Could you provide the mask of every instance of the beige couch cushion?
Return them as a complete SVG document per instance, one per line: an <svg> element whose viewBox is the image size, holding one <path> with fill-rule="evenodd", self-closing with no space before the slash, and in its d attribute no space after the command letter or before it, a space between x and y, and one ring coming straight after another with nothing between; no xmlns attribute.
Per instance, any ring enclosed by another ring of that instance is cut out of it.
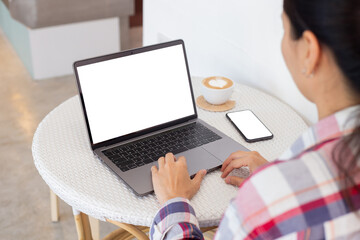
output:
<svg viewBox="0 0 360 240"><path fill-rule="evenodd" d="M11 0L9 3L9 10L13 18L19 21L30 28L39 28L77 22L93 20L114 17L120 17L132 15L134 12L134 0ZM2 0L6 2L8 0Z"/></svg>

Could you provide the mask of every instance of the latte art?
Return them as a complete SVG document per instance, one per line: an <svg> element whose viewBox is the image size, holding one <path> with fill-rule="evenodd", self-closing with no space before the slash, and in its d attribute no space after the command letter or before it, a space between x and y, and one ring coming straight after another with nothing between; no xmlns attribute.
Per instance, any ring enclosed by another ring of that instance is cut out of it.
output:
<svg viewBox="0 0 360 240"><path fill-rule="evenodd" d="M231 87L233 84L233 82L229 79L222 77L210 77L212 78L207 78L203 80L204 87L205 86L209 88L216 89L225 89Z"/></svg>
<svg viewBox="0 0 360 240"><path fill-rule="evenodd" d="M215 80L210 80L209 83L209 85L214 86L212 87L223 88L227 83L227 82L221 79L213 79Z"/></svg>

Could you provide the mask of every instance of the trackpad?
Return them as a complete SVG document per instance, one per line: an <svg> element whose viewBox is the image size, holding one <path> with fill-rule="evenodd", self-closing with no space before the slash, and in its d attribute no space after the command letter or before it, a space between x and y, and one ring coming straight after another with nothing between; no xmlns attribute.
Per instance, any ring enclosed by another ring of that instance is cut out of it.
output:
<svg viewBox="0 0 360 240"><path fill-rule="evenodd" d="M225 139L207 144L203 146L209 153L214 155L215 156L222 162L226 160L230 155L232 153L240 150L243 151L249 151L249 150L237 142L229 138L225 138Z"/></svg>
<svg viewBox="0 0 360 240"><path fill-rule="evenodd" d="M197 148L175 155L177 160L180 156L184 156L186 158L189 175L191 176L197 173L199 170L204 169L213 169L220 166L223 163L205 150L201 148Z"/></svg>

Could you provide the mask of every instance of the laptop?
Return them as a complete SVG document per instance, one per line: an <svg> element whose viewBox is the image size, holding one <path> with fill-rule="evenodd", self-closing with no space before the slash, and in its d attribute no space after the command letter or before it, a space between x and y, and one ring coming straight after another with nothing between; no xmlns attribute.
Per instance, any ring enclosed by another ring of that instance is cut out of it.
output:
<svg viewBox="0 0 360 240"><path fill-rule="evenodd" d="M249 150L218 130L198 118L184 44L183 40L178 40L159 44L74 62L74 68L83 112L91 147L95 155L101 160L129 186L138 195L143 196L153 191L150 168L157 163L157 159L171 151L176 157L185 156L187 160L188 171L191 176L201 169L214 170L220 167L225 159L233 152L240 150L247 151Z"/></svg>

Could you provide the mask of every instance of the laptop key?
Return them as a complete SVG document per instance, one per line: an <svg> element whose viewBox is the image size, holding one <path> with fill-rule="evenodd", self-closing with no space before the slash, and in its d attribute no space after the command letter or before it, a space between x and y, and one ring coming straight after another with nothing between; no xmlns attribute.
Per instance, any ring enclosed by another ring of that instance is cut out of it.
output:
<svg viewBox="0 0 360 240"><path fill-rule="evenodd" d="M158 155L154 157L153 160L153 161L157 161L156 162L162 157L164 157L164 155Z"/></svg>
<svg viewBox="0 0 360 240"><path fill-rule="evenodd" d="M206 144L212 142L212 141L208 139L204 139L203 142L203 144Z"/></svg>
<svg viewBox="0 0 360 240"><path fill-rule="evenodd" d="M185 147L180 147L175 149L174 149L171 151L174 155L178 153L183 152L187 150L189 150Z"/></svg>
<svg viewBox="0 0 360 240"><path fill-rule="evenodd" d="M140 157L137 157L133 156L135 157L131 159L134 163L139 162L142 160Z"/></svg>
<svg viewBox="0 0 360 240"><path fill-rule="evenodd" d="M158 150L153 153L158 156L162 156L163 154L164 153L160 150Z"/></svg>
<svg viewBox="0 0 360 240"><path fill-rule="evenodd" d="M114 154L110 151L103 151L103 154L108 157L112 156Z"/></svg>
<svg viewBox="0 0 360 240"><path fill-rule="evenodd" d="M162 155L165 157L166 154L170 152L170 149L169 148L165 148L160 151L162 151Z"/></svg>
<svg viewBox="0 0 360 240"><path fill-rule="evenodd" d="M125 166L124 167L120 167L120 170L124 172L129 170L129 168Z"/></svg>
<svg viewBox="0 0 360 240"><path fill-rule="evenodd" d="M145 165L145 163L141 161L137 162L134 164L137 166L141 166Z"/></svg>
<svg viewBox="0 0 360 240"><path fill-rule="evenodd" d="M192 149L196 147L196 145L190 143L186 145L185 145L188 149Z"/></svg>
<svg viewBox="0 0 360 240"><path fill-rule="evenodd" d="M218 136L220 135L215 135L216 140L218 140L222 138L223 137Z"/></svg>
<svg viewBox="0 0 360 240"><path fill-rule="evenodd" d="M132 169L136 168L136 165L135 164L131 164L129 165L126 166L130 169Z"/></svg>
<svg viewBox="0 0 360 240"><path fill-rule="evenodd" d="M127 166L133 164L133 162L131 161L123 161L121 162L117 162L117 166L124 167L122 166Z"/></svg>
<svg viewBox="0 0 360 240"><path fill-rule="evenodd" d="M112 162L117 163L125 162L128 160L126 158L120 157L118 158L117 158L113 160L112 161Z"/></svg>
<svg viewBox="0 0 360 240"><path fill-rule="evenodd" d="M134 157L139 157L140 155L140 153L136 152L132 154Z"/></svg>
<svg viewBox="0 0 360 240"><path fill-rule="evenodd" d="M147 158L142 161L146 164L152 163L154 161L152 159L148 158Z"/></svg>
<svg viewBox="0 0 360 240"><path fill-rule="evenodd" d="M113 156L108 156L109 159L113 161L119 158L121 158L117 155L111 155Z"/></svg>
<svg viewBox="0 0 360 240"><path fill-rule="evenodd" d="M141 151L143 152L139 152L139 157L142 158L147 155L147 151Z"/></svg>

